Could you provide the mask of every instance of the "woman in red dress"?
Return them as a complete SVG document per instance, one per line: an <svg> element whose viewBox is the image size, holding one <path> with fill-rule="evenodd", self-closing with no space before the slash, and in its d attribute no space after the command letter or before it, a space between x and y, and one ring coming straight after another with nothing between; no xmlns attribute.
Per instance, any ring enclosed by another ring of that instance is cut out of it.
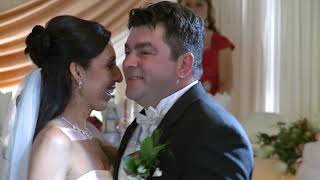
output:
<svg viewBox="0 0 320 180"><path fill-rule="evenodd" d="M178 2L188 7L196 14L204 19L206 29L204 50L203 57L203 75L201 81L207 91L214 95L217 93L221 93L222 94L226 93L230 95L232 87L233 76L232 73L232 51L235 47L231 41L221 34L219 32L215 26L215 19L213 15L213 8L211 0L179 0Z"/></svg>

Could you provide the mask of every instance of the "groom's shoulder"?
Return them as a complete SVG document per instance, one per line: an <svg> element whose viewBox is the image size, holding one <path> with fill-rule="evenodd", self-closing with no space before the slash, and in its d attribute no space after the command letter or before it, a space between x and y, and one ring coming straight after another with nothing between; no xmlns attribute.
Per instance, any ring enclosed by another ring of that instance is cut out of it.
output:
<svg viewBox="0 0 320 180"><path fill-rule="evenodd" d="M219 129L222 133L223 132L227 129L228 129L236 134L238 134L242 136L247 136L244 132L242 127L236 117L226 110L220 105L210 96L205 96L207 97L200 98L195 102L185 109L185 117L193 127L196 127L200 129L207 129L211 131L217 133Z"/></svg>
<svg viewBox="0 0 320 180"><path fill-rule="evenodd" d="M205 95L199 98L189 106L187 107L186 112L196 115L199 119L200 117L206 120L216 120L217 122L222 121L220 122L228 121L232 121L235 119L233 115L216 102L212 97L206 94Z"/></svg>

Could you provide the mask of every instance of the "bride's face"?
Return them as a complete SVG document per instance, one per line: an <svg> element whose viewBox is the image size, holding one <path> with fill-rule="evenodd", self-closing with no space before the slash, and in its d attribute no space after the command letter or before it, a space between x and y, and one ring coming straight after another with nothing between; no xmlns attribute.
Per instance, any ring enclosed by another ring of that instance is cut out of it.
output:
<svg viewBox="0 0 320 180"><path fill-rule="evenodd" d="M108 101L111 97L110 93L114 91L115 87L115 83L122 81L122 75L119 68L116 65L116 57L114 49L112 45L108 44L104 51L96 57L92 59L91 63L90 63L88 68L84 72L83 79L83 84L80 90L80 95L84 98L84 102L87 102L89 107L95 110L101 111L105 109Z"/></svg>

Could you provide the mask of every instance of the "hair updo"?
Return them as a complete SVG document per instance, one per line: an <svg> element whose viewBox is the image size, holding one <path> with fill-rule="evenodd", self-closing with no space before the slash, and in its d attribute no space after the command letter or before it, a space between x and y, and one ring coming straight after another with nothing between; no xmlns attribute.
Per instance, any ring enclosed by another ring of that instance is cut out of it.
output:
<svg viewBox="0 0 320 180"><path fill-rule="evenodd" d="M43 26L37 25L32 29L32 32L27 36L26 41L27 46L24 52L25 52L26 55L28 52L31 59L37 66L41 68L43 65L45 61L44 59L48 56L48 52L50 45L50 37Z"/></svg>
<svg viewBox="0 0 320 180"><path fill-rule="evenodd" d="M69 68L71 62L77 63L85 69L88 68L92 59L100 54L106 47L109 42L111 36L111 32L107 30L100 24L96 22L84 20L73 16L64 15L55 17L48 22L45 27L38 25L34 26L31 33L26 37L26 44L25 53L29 55L34 64L41 68L42 83L41 90L40 106L35 135L47 124L47 122L59 116L64 110L71 96L72 90L72 80Z"/></svg>

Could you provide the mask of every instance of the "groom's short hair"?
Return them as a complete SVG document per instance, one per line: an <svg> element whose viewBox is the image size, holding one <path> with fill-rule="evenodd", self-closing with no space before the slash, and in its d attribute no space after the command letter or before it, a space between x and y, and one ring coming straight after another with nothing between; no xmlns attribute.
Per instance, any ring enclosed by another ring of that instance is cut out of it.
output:
<svg viewBox="0 0 320 180"><path fill-rule="evenodd" d="M201 17L197 16L190 10L186 8L179 4L167 1L162 1L154 4L150 4L145 7L138 8L130 10L129 17L128 28L130 29L135 27L142 26L148 26L151 28L155 28L158 24L162 25L165 29L165 35L164 40L169 46L171 50L171 55L173 60L177 60L180 56L188 52L192 52L194 56L194 62L193 66L194 74L194 78L199 79L202 75L202 68L201 63L202 59L202 55L204 44L204 23Z"/></svg>

